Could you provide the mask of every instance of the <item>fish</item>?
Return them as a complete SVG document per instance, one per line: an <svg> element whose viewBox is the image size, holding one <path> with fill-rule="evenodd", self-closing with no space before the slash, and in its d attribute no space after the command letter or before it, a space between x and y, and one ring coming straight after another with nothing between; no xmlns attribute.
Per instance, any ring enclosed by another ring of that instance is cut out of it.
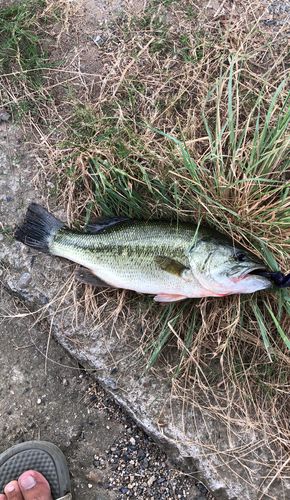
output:
<svg viewBox="0 0 290 500"><path fill-rule="evenodd" d="M281 272L272 272L252 254L213 229L199 227L194 224L159 221L140 221L122 217L99 218L94 225L88 225L84 232L71 229L40 205L34 202L29 205L23 222L15 229L15 239L26 245L42 252L67 259L81 266L75 275L79 281L98 287L111 287L131 290L143 294L152 294L156 302L176 302L187 298L218 297L234 294L247 294L276 286L280 288L290 286L290 275L286 276Z"/></svg>

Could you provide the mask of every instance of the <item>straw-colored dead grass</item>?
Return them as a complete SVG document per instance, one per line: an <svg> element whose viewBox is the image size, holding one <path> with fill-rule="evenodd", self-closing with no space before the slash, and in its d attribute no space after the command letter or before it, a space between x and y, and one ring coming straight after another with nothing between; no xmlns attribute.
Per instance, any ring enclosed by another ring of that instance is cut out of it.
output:
<svg viewBox="0 0 290 500"><path fill-rule="evenodd" d="M289 270L290 223L288 147L289 143L289 100L287 83L288 73L282 34L266 32L260 22L263 13L259 5L245 1L235 12L223 1L224 10L204 13L191 2L152 2L136 15L124 15L105 28L99 27L101 38L94 54L100 63L98 72L82 71L82 50L70 51L70 36L81 34L83 18L81 9L71 13L67 3L50 0L37 20L43 29L43 18L47 24L45 30L52 58L62 60L60 66L42 70L43 84L36 87L25 76L20 63L13 75L3 75L1 92L6 105L22 111L26 123L30 124L43 155L39 177L52 183L51 198L57 197L62 206L67 208L68 221L84 223L96 214L120 214L135 217L168 217L210 223L266 259L270 265ZM273 454L273 462L267 465L269 474L261 488L265 492L275 477L289 475L290 430L289 425L289 350L283 334L289 334L289 295L268 293L250 297L230 297L222 300L204 299L162 308L151 301L123 291L95 294L88 286L83 299L87 314L95 313L96 321L104 323L113 331L116 324L123 326L129 338L137 323L143 333L141 347L133 354L143 357L148 368L158 369L157 361L165 363L172 382L172 397L183 398L184 406L192 405L228 425L229 434L261 431ZM208 450L237 459L247 469L247 455L254 450L242 446L223 451L222 444L219 450ZM60 7L57 25L51 16L56 6ZM30 106L26 113L23 101Z"/></svg>

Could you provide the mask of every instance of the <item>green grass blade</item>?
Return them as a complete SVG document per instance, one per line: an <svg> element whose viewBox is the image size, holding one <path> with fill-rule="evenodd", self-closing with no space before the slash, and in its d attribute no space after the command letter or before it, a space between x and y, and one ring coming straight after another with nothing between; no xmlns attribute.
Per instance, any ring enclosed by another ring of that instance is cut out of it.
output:
<svg viewBox="0 0 290 500"><path fill-rule="evenodd" d="M281 338L289 350L290 350L290 340L287 335L286 335L279 322L271 308L270 308L268 304L266 304L266 306L270 315Z"/></svg>
<svg viewBox="0 0 290 500"><path fill-rule="evenodd" d="M259 328L267 354L271 362L272 362L271 351L271 345L268 334L268 330L264 321L264 318L261 311L256 302L252 302L251 306L257 321Z"/></svg>

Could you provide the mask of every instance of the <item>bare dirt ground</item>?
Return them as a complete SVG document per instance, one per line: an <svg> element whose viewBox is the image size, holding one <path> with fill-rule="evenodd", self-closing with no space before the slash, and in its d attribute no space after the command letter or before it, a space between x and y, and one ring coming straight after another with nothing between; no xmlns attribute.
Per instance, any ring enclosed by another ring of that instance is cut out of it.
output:
<svg viewBox="0 0 290 500"><path fill-rule="evenodd" d="M95 383L92 377L51 338L48 361L46 357L47 331L44 325L34 325L30 316L24 318L2 319L0 326L1 334L1 343L0 432L1 452L13 444L28 440L39 439L51 441L58 445L66 455L71 473L74 499L102 500L133 497L159 499L163 498L204 500L203 487L197 488L194 479L185 475L172 466L165 455L104 392ZM7 315L16 310L25 313L25 309L2 289L0 298L1 302L1 315Z"/></svg>

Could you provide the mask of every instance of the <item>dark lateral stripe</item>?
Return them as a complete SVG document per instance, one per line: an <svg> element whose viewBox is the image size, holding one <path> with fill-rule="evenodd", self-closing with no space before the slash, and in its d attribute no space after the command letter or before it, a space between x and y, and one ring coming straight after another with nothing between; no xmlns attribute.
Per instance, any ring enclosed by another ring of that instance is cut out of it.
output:
<svg viewBox="0 0 290 500"><path fill-rule="evenodd" d="M132 246L124 244L108 245L103 245L99 242L95 247L84 234L82 239L81 235L77 235L61 233L55 238L55 243L75 250L96 255L101 254L109 254L119 256L126 254L129 258L133 258L135 256L144 257L148 255L156 256L157 255L163 255L174 258L185 258L184 252L183 248L171 249L167 246L162 247L153 245L149 246L148 244L144 245L136 245Z"/></svg>

